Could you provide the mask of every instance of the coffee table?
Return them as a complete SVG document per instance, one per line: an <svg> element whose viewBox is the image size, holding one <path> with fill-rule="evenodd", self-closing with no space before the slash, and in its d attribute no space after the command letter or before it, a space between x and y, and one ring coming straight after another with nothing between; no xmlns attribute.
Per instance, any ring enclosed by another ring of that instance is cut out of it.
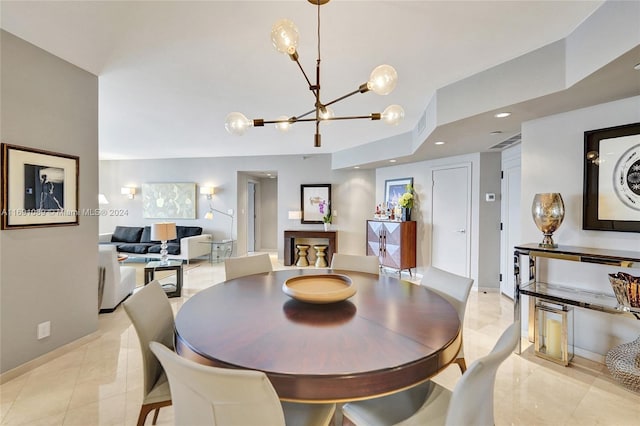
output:
<svg viewBox="0 0 640 426"><path fill-rule="evenodd" d="M144 275L145 285L154 280L156 270L157 271L175 271L176 275L176 283L162 284L163 289L167 294L168 297L180 297L183 282L183 272L182 261L169 260L167 265L162 265L160 261L151 261L146 264L144 270Z"/></svg>

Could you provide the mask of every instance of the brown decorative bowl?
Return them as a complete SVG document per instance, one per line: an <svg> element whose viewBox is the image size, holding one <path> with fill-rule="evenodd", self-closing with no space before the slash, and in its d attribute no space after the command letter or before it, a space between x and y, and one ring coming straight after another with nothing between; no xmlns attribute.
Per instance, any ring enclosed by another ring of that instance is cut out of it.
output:
<svg viewBox="0 0 640 426"><path fill-rule="evenodd" d="M306 275L293 277L286 280L282 287L283 292L295 299L303 302L321 304L340 302L347 299L356 293L356 289L353 285L352 281L348 276L339 274L318 274L316 275Z"/></svg>
<svg viewBox="0 0 640 426"><path fill-rule="evenodd" d="M636 277L623 272L619 272L614 274L608 274L610 282L614 291L614 293L619 304L627 308L640 308L640 277Z"/></svg>

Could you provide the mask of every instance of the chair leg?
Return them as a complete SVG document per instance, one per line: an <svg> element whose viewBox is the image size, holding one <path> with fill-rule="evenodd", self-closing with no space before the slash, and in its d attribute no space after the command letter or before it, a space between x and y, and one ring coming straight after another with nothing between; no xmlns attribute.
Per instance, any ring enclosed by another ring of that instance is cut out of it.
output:
<svg viewBox="0 0 640 426"><path fill-rule="evenodd" d="M466 362L464 358L457 358L453 361L456 363L457 363L460 369L462 374L464 374L467 368L466 366Z"/></svg>
<svg viewBox="0 0 640 426"><path fill-rule="evenodd" d="M154 410L151 406L147 405L142 405L140 411L137 423L137 426L143 426L146 420L146 418L150 411Z"/></svg>
<svg viewBox="0 0 640 426"><path fill-rule="evenodd" d="M171 399L166 401L156 402L157 403L143 404L141 407L138 419L137 426L144 426L147 417L150 412L155 410L153 421L153 425L157 424L156 423L160 408L163 407L172 405Z"/></svg>
<svg viewBox="0 0 640 426"><path fill-rule="evenodd" d="M156 425L157 420L159 413L160 408L156 408L154 413L153 422L152 420L152 425Z"/></svg>

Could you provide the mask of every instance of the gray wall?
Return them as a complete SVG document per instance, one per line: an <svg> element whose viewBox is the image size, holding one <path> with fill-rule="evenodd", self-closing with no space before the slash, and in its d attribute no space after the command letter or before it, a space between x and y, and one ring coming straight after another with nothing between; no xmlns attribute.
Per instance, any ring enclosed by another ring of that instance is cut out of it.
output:
<svg viewBox="0 0 640 426"><path fill-rule="evenodd" d="M97 239L98 221L96 217L80 216L78 226L53 227L37 229L5 230L0 232L0 372L5 372L65 344L94 332L97 328ZM98 165L98 82L96 77L2 30L0 34L2 80L0 96L2 125L0 133L1 142L79 156L79 209L97 209ZM51 336L40 340L36 338L37 324L51 320Z"/></svg>
<svg viewBox="0 0 640 426"><path fill-rule="evenodd" d="M531 218L530 207L535 193L560 192L564 200L566 213L562 225L554 234L554 240L557 244L621 250L640 251L640 235L636 233L593 231L582 230L583 171L584 153L584 131L640 122L640 96L548 117L525 123L522 134L522 151L521 230L523 243L541 242L542 235ZM593 358L592 354L605 354L609 348L617 344L635 339L640 332L640 321L620 315L611 315L580 309L574 309L576 354ZM553 261L542 269L541 280L607 293L614 295L606 274L618 271L617 268L571 262ZM627 272L638 275L638 269L632 269Z"/></svg>

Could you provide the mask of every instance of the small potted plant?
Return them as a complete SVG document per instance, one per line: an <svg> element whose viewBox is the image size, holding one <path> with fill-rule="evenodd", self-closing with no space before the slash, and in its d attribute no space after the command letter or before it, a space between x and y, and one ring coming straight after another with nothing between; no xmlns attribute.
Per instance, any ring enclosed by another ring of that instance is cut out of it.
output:
<svg viewBox="0 0 640 426"><path fill-rule="evenodd" d="M319 211L323 216L324 231L328 231L329 230L331 222L332 222L332 216L329 203L325 200L323 200L319 205Z"/></svg>

